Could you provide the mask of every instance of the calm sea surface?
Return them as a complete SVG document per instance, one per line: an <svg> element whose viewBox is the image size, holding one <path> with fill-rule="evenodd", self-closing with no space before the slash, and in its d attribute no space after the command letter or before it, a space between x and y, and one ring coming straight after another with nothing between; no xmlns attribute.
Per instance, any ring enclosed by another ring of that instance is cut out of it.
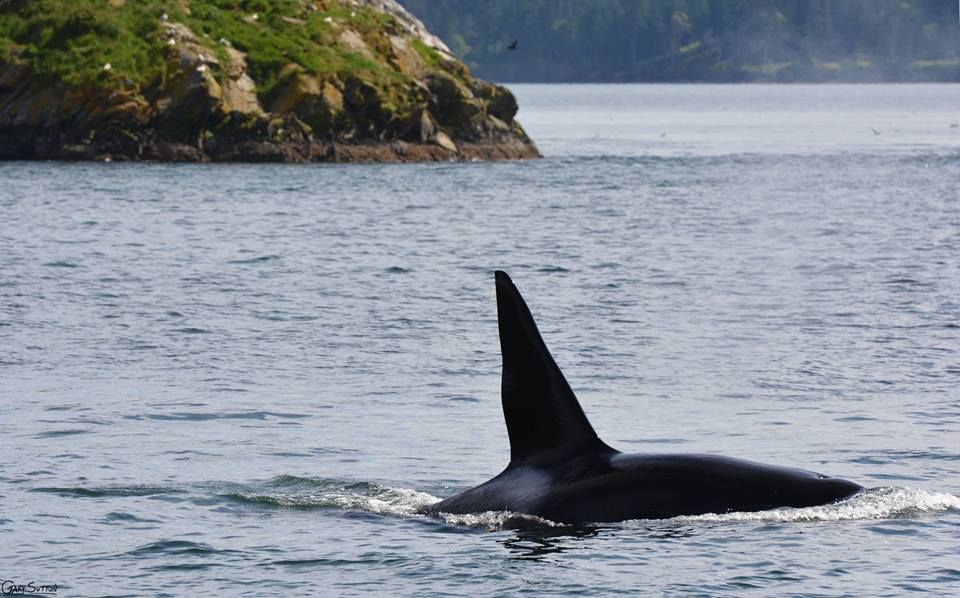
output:
<svg viewBox="0 0 960 598"><path fill-rule="evenodd" d="M203 165L0 163L0 577L18 584L57 584L57 596L234 595L608 595L614 593L767 596L949 594L960 586L960 85L784 86L516 86L522 120L546 157L535 162L403 165ZM499 352L492 271L507 269L526 296L549 344L602 438L624 451L710 452L811 469L857 481L872 489L839 506L580 527L516 526L502 513L436 520L413 514L419 507L488 479L507 463L508 446L499 403Z"/></svg>

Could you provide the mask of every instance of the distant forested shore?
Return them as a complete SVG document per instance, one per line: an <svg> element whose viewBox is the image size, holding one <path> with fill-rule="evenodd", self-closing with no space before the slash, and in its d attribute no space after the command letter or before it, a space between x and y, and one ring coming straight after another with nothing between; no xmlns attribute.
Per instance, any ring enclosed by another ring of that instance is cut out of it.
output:
<svg viewBox="0 0 960 598"><path fill-rule="evenodd" d="M444 40L477 76L504 82L740 81L960 81L960 27L956 0L482 0L401 0L402 4Z"/></svg>

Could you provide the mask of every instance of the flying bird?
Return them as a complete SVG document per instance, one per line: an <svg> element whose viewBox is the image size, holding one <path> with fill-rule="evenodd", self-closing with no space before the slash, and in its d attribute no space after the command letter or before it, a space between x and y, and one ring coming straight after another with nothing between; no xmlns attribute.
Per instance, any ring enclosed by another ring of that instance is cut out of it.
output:
<svg viewBox="0 0 960 598"><path fill-rule="evenodd" d="M518 45L518 40L514 39L507 47L508 50L516 50Z"/></svg>

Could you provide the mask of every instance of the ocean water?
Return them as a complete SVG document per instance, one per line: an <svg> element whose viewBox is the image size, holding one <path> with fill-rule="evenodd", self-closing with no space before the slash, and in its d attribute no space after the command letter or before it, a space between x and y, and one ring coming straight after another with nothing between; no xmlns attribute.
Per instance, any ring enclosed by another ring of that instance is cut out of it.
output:
<svg viewBox="0 0 960 598"><path fill-rule="evenodd" d="M57 596L234 595L693 595L872 596L955 592L960 580L960 87L952 85L783 86L515 85L522 121L546 157L534 162L401 165L215 165L0 163L0 577L14 584L56 585ZM440 518L416 515L418 508L492 477L506 464L509 451L499 403L499 353L492 271L507 269L529 302L543 334L602 439L630 452L710 452L819 471L857 481L870 489L836 506L568 527L496 513Z"/></svg>

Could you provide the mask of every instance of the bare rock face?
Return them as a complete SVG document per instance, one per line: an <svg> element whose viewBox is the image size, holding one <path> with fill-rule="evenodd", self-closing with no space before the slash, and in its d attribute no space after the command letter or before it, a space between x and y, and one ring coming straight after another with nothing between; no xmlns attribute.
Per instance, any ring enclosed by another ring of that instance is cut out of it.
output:
<svg viewBox="0 0 960 598"><path fill-rule="evenodd" d="M406 31L408 35L420 40L429 47L435 50L449 60L456 61L455 57L443 41L438 37L429 32L425 25L395 0L351 0L350 4L354 6L367 6L392 16Z"/></svg>
<svg viewBox="0 0 960 598"><path fill-rule="evenodd" d="M202 44L195 34L184 24L163 22L162 34L167 46L166 61L167 80L154 104L156 121L164 131L164 136L181 142L197 138L196 132L217 124L224 116L236 113L254 118L266 118L267 114L263 109L258 98L256 85L247 72L245 54L231 47L224 48L228 59L225 64L212 51Z"/></svg>
<svg viewBox="0 0 960 598"><path fill-rule="evenodd" d="M317 0L303 3L303 14L283 14L271 21L256 14L242 14L241 21L258 32L274 34L286 27L306 29L309 18L325 37L324 60L290 60L266 71L260 48L203 35L164 13L157 23L155 45L162 62L161 76L147 82L126 81L111 74L111 64L104 65L100 78L87 85L67 84L36 76L29 60L0 61L0 159L140 159L174 161L399 161L537 158L540 154L515 119L518 107L514 96L506 88L473 78L444 44L394 0ZM359 11L373 9L382 15L379 30L354 18ZM322 9L338 16L318 19L311 14ZM180 3L182 17L189 21L189 2ZM126 2L114 5L114 10L124 10ZM329 63L337 68L316 68Z"/></svg>
<svg viewBox="0 0 960 598"><path fill-rule="evenodd" d="M429 70L423 59L413 47L408 39L395 35L389 35L389 41L391 45L392 51L389 57L390 63L397 71L410 76L416 79L421 79L427 74Z"/></svg>
<svg viewBox="0 0 960 598"><path fill-rule="evenodd" d="M245 58L245 54L229 46L227 52L229 59L226 69L227 77L223 86L223 96L224 108L229 112L237 112L261 116L266 115L258 98L256 84L248 74Z"/></svg>

